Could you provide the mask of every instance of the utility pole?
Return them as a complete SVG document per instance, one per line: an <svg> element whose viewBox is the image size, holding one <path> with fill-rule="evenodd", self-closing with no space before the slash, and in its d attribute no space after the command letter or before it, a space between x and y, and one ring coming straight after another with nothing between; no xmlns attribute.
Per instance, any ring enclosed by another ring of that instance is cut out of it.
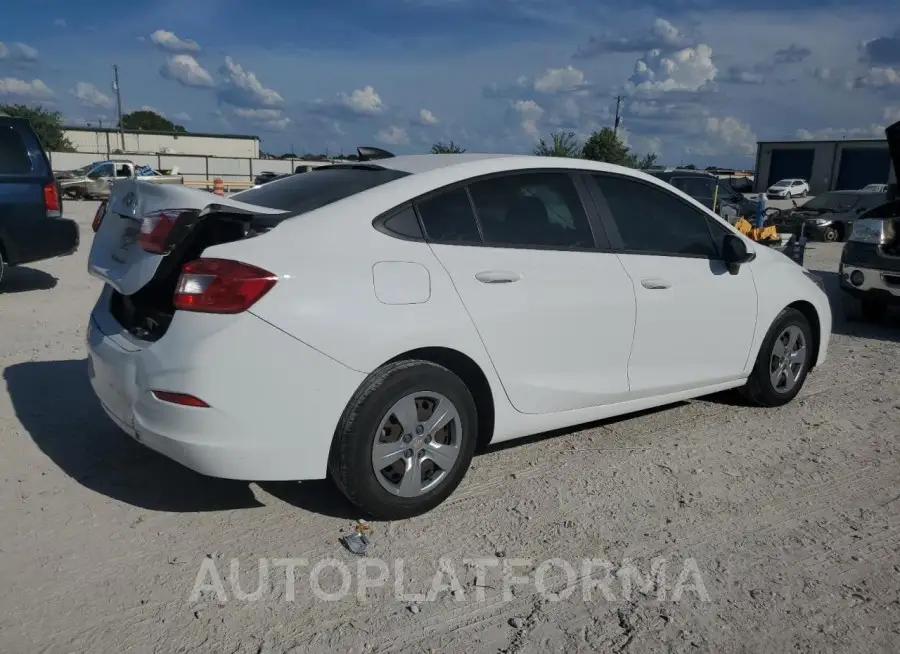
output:
<svg viewBox="0 0 900 654"><path fill-rule="evenodd" d="M621 120L620 111L621 103L624 99L624 96L618 95L616 98L616 107L614 127L614 134L617 135L618 129L620 125Z"/></svg>
<svg viewBox="0 0 900 654"><path fill-rule="evenodd" d="M124 129L122 121L122 106L118 72L118 65L113 65L114 76L113 89L115 91L117 100L117 107L119 130L122 152L125 152L125 142Z"/></svg>

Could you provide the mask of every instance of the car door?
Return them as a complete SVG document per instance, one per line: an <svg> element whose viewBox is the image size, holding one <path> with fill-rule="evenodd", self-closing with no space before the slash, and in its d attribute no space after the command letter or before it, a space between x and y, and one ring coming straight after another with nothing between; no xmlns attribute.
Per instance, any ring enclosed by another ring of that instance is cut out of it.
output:
<svg viewBox="0 0 900 654"><path fill-rule="evenodd" d="M613 246L621 248L619 256L632 281L636 299L637 313L634 341L628 369L631 390L635 397L653 396L714 385L742 377L756 327L757 313L757 292L750 269L745 266L732 275L720 257L721 243L729 229L692 203L658 185L632 177L609 174L593 175L595 197Z"/></svg>
<svg viewBox="0 0 900 654"><path fill-rule="evenodd" d="M415 205L433 252L449 274L479 334L512 405L522 413L537 414L591 407L628 398L627 364L634 330L635 300L631 282L617 256L609 250L595 213L589 219L584 195L578 191L577 181L566 172L552 171L495 176L442 192Z"/></svg>
<svg viewBox="0 0 900 654"><path fill-rule="evenodd" d="M92 196L99 196L104 197L108 196L110 186L115 177L115 168L113 162L106 162L98 165L91 170L88 174L89 181L87 185L88 194Z"/></svg>

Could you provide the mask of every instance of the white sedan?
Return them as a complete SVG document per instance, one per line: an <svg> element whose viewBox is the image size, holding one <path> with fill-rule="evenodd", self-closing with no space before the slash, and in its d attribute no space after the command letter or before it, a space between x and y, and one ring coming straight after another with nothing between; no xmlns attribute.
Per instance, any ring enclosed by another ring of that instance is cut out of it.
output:
<svg viewBox="0 0 900 654"><path fill-rule="evenodd" d="M806 197L810 191L809 183L805 180L799 179L783 179L770 186L766 191L766 194L769 199L789 199L797 197Z"/></svg>
<svg viewBox="0 0 900 654"><path fill-rule="evenodd" d="M575 159L465 154L404 156L323 167L224 198L186 187L121 182L97 216L88 270L105 282L88 329L90 381L108 415L134 439L203 474L245 480L312 480L330 475L351 501L371 516L393 519L428 511L449 496L464 477L476 448L739 387L750 402L773 408L794 399L810 371L825 360L832 324L830 305L817 279L781 253L749 241L697 201L653 177L632 169Z"/></svg>

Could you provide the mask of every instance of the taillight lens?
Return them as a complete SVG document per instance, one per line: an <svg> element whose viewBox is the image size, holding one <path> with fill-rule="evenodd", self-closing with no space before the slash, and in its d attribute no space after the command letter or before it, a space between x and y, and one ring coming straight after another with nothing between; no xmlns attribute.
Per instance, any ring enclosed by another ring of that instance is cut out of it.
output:
<svg viewBox="0 0 900 654"><path fill-rule="evenodd" d="M236 261L220 259L199 259L183 265L174 296L174 305L177 310L198 312L232 314L246 311L269 291L277 281L277 275L257 267Z"/></svg>
<svg viewBox="0 0 900 654"><path fill-rule="evenodd" d="M102 201L96 212L92 222L92 229L95 234L98 231L106 211L107 205L107 201Z"/></svg>
<svg viewBox="0 0 900 654"><path fill-rule="evenodd" d="M58 190L56 182L54 181L44 186L43 192L46 211L48 217L57 217L61 216L61 208Z"/></svg>
<svg viewBox="0 0 900 654"><path fill-rule="evenodd" d="M174 404L197 408L208 408L209 406L206 402L199 398L188 394L154 389L151 392L155 398L161 401Z"/></svg>
<svg viewBox="0 0 900 654"><path fill-rule="evenodd" d="M149 213L143 216L140 230L139 243L145 251L157 254L167 254L171 248L167 240L180 215L187 210L179 209L170 209Z"/></svg>

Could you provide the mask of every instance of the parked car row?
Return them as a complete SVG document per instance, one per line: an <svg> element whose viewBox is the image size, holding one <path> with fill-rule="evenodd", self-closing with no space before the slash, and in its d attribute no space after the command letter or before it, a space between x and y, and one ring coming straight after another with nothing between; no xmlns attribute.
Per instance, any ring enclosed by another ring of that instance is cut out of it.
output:
<svg viewBox="0 0 900 654"><path fill-rule="evenodd" d="M64 194L75 199L103 199L108 197L112 184L118 180L127 179L137 179L143 182L158 184L184 184L184 177L178 174L178 170L168 171L157 171L148 166L140 166L128 159L117 159L94 162L81 168L71 171L59 171L55 175Z"/></svg>

